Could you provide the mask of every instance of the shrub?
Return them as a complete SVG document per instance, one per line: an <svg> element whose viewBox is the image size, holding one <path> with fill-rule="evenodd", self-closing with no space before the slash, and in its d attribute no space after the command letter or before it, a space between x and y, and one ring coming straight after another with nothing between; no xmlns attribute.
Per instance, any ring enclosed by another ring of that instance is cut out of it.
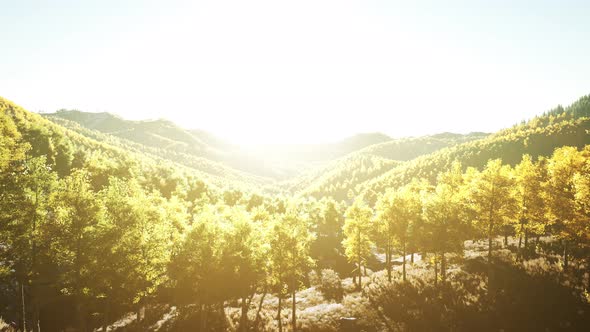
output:
<svg viewBox="0 0 590 332"><path fill-rule="evenodd" d="M321 271L321 278L320 282L319 289L327 300L335 300L339 302L342 300L344 292L342 285L342 282L338 274L334 271L330 269L325 269Z"/></svg>

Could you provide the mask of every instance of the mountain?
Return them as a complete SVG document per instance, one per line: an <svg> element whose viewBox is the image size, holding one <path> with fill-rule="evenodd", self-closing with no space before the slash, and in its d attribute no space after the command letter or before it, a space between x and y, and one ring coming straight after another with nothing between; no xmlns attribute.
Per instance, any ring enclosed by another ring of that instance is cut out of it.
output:
<svg viewBox="0 0 590 332"><path fill-rule="evenodd" d="M240 172L215 162L166 149L158 149L135 143L129 140L86 128L75 122L56 117L44 117L27 111L5 99L0 98L0 107L4 116L14 124L24 143L29 146L29 153L34 157L43 155L47 156L48 164L62 174L68 174L73 168L86 168L92 170L93 181L98 189L106 184L110 175L131 176L140 175L147 182L154 181L153 186L167 196L179 186L190 185L196 181L213 190L221 190L229 187L246 191L260 191L272 182L267 179ZM92 116L94 125L100 128L106 125L121 128L121 121L107 113L100 113ZM75 115L87 119L82 111ZM182 163L175 162L182 159Z"/></svg>
<svg viewBox="0 0 590 332"><path fill-rule="evenodd" d="M369 133L355 135L338 142L323 144L291 144L269 145L252 148L245 148L228 142L206 131L194 129L188 130L182 128L167 120L156 120L130 121L109 113L92 113L75 110L60 110L54 113L44 113L44 117L61 125L80 131L71 122L77 123L81 127L110 135L151 148L166 151L159 154L166 154L169 159L185 164L184 159L202 158L201 162L207 160L220 163L227 167L261 177L275 179L286 179L297 175L318 165L328 162L365 147L375 144L390 141L390 137L380 133ZM181 155L175 157L169 156L172 154Z"/></svg>
<svg viewBox="0 0 590 332"><path fill-rule="evenodd" d="M471 133L466 135L449 133L442 133L429 136L397 139L370 145L330 163L324 167L307 172L289 183L285 184L291 192L296 192L303 196L312 196L318 198L329 195L339 201L347 200L349 196L357 193L357 186L364 182L377 177L393 169L402 165L407 161L423 155L427 155L440 149L487 137L487 133Z"/></svg>
<svg viewBox="0 0 590 332"><path fill-rule="evenodd" d="M545 156L551 153L555 147L566 145L582 146L588 143L587 125L588 95L567 108L558 107L529 121L492 134L475 132L467 134L441 133L427 136L395 139L380 133L358 134L334 143L293 145L270 145L245 148L225 141L203 130L186 130L166 120L129 121L108 113L92 113L62 110L52 114L43 114L46 118L69 129L95 139L175 162L199 171L205 176L211 176L216 184L222 182L228 187L233 183L260 188L267 192L280 191L315 197L331 196L339 200L347 200L350 194L362 193L370 201L374 201L375 194L387 188L405 184L413 177L424 177L433 182L439 171L447 169L452 161L458 159L465 166L481 167L489 158L501 158L509 164L517 163L524 152L536 156Z"/></svg>
<svg viewBox="0 0 590 332"><path fill-rule="evenodd" d="M484 138L445 148L400 165L377 177L370 179L359 185L358 190L369 202L375 202L377 194L391 187L398 187L409 182L414 178L426 178L431 182L435 182L438 172L448 170L453 161L458 160L465 167L482 168L488 160L499 158L505 163L514 165L520 161L523 154L528 154L534 157L549 156L556 148L564 146L573 146L581 148L590 143L590 94L581 98L566 108L559 106L552 110L530 120L488 136Z"/></svg>
<svg viewBox="0 0 590 332"><path fill-rule="evenodd" d="M590 95L565 108L559 107L531 120L493 134L473 133L465 135L447 133L395 140L380 134L362 134L333 144L283 147L258 156L271 167L280 155L291 151L290 159L315 170L305 172L290 165L298 176L282 182L248 173L198 154L212 151L227 153L237 148L203 132L187 131L163 120L130 122L106 114L42 117L0 97L0 282L0 306L7 321L30 318L22 325L41 325L46 330L65 330L74 323L82 330L104 330L179 331L193 330L197 324L219 330L235 330L242 320L259 330L275 330L274 317L287 318L287 313L276 313L278 300L293 279L306 289L290 289L294 308L290 317L299 317L304 331L336 331L343 317L356 317L366 330L395 330L390 323L400 321L399 312L418 311L405 326L421 330L436 330L457 322L472 321L456 330L476 330L489 322L488 317L513 317L514 310L532 308L524 322L505 322L497 326L511 330L558 329L565 322L578 331L589 324L588 310L582 273L588 254L587 200L590 190ZM480 167L491 158L502 158L505 163L515 165L526 152L534 157L549 156L555 148L569 145L585 149L561 148L547 163L547 181L533 171L505 172L500 163L494 163L481 173L469 172L460 176L476 180L467 187L442 182L444 186L454 186L469 195L443 196L444 192L394 192L390 203L374 204L380 194L421 177L432 182L456 160L466 167ZM522 217L529 209L509 178L529 174L531 191L540 220ZM538 294L547 297L547 288L563 309L556 316L554 306L545 306L543 300L514 302ZM350 263L355 243L364 243L358 263L373 275L361 284L362 270ZM388 275L381 256L403 262ZM375 212L392 220L394 227L383 227L384 217L375 222ZM269 277L280 282L274 292L267 287ZM511 220L492 232L494 220ZM538 325L532 317L552 317ZM336 151L329 155L315 155L332 147ZM488 256L480 240L487 236ZM436 299L434 304L423 302L424 297ZM490 292L490 275L494 281L494 294ZM497 306L488 306L491 293ZM254 323L256 311L264 318ZM495 209L514 204L516 209ZM448 221L461 214L464 220ZM432 326L422 324L434 318Z"/></svg>
<svg viewBox="0 0 590 332"><path fill-rule="evenodd" d="M43 114L46 118L51 119L59 118L75 122L86 128L125 139L148 146L164 149L168 149L184 153L199 154L204 156L208 155L211 148L205 141L212 142L211 136L207 133L198 131L190 132L183 129L171 122L163 119L137 121L125 120L118 116L105 112L96 113L84 112L76 110L60 110L54 113L47 113Z"/></svg>
<svg viewBox="0 0 590 332"><path fill-rule="evenodd" d="M446 133L443 133L419 137L412 137L393 140L369 146L358 152L366 154L378 156L389 159L403 161L410 160L422 155L428 154L443 148L487 137L490 134L478 132L474 132L467 134Z"/></svg>

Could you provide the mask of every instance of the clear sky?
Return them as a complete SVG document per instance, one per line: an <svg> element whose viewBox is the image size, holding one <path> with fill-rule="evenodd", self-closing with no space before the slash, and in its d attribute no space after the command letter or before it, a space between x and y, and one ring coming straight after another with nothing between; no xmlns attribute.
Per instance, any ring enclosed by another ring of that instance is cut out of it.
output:
<svg viewBox="0 0 590 332"><path fill-rule="evenodd" d="M58 0L30 1L0 0L0 95L32 111L54 111L61 108L74 108L86 111L108 111L130 119L167 118L187 128L204 129L239 143L263 143L332 141L355 133L380 131L395 137L443 132L495 131L561 104L565 105L590 92L590 1L542 0L520 1L437 1L256 0L168 1L129 0L73 1Z"/></svg>

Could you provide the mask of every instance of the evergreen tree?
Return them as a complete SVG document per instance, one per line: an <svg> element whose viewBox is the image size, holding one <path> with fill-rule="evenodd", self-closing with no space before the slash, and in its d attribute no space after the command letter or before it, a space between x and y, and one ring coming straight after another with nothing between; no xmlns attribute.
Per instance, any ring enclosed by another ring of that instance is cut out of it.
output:
<svg viewBox="0 0 590 332"><path fill-rule="evenodd" d="M511 174L511 168L507 165L502 165L501 159L489 160L483 171L475 176L471 185L470 202L477 214L476 220L476 224L480 230L488 238L488 262L492 265L493 238L499 234L502 226L508 225L512 224L515 218L516 202L513 190L514 180Z"/></svg>
<svg viewBox="0 0 590 332"><path fill-rule="evenodd" d="M373 215L373 210L358 198L346 211L346 217L343 229L344 239L341 243L345 249L345 253L351 263L356 264L356 271L358 278L358 288L362 289L362 268L371 252L371 248L373 244L370 237L370 233Z"/></svg>

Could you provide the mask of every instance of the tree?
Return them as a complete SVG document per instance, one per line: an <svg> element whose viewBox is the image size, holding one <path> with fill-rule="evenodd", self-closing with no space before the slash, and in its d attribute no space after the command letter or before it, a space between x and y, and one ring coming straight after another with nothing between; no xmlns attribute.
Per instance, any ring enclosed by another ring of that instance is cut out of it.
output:
<svg viewBox="0 0 590 332"><path fill-rule="evenodd" d="M311 246L311 254L313 258L317 260L317 268L319 269L331 267L337 270L344 269L348 266L344 253L340 244L343 240L342 229L344 222L344 211L340 204L330 198L323 198L317 203L318 211L314 216L310 216L316 221L313 224L316 237Z"/></svg>
<svg viewBox="0 0 590 332"><path fill-rule="evenodd" d="M575 175L580 171L583 164L582 156L575 147L563 147L555 150L547 165L548 177L548 200L549 212L548 214L552 221L554 234L563 241L563 265L567 269L569 260L568 243L576 238L575 226L576 222L576 214L574 182Z"/></svg>
<svg viewBox="0 0 590 332"><path fill-rule="evenodd" d="M309 219L298 208L298 202L292 201L288 203L285 213L278 216L271 223L268 233L270 248L270 262L271 280L279 296L278 315L279 331L282 331L281 312L281 299L286 293L290 293L292 297L292 326L293 330L297 330L296 317L296 291L300 288L300 283L306 276L308 271L315 264L309 255L310 245L314 237L310 230Z"/></svg>
<svg viewBox="0 0 590 332"><path fill-rule="evenodd" d="M345 222L343 227L344 239L341 243L345 249L345 253L350 262L357 265L356 270L358 277L358 288L361 289L362 285L362 272L361 268L364 264L370 254L370 251L373 244L370 237L371 224L373 216L371 208L365 204L362 200L358 199L346 210L345 217Z"/></svg>
<svg viewBox="0 0 590 332"><path fill-rule="evenodd" d="M530 155L523 155L522 160L514 169L516 181L516 197L518 221L519 223L517 233L519 236L519 249L524 236L524 247L527 248L530 234L541 234L544 232L546 208L545 207L544 191L543 184L544 180L542 166L540 162L534 163Z"/></svg>
<svg viewBox="0 0 590 332"><path fill-rule="evenodd" d="M49 209L48 198L57 181L56 175L46 164L46 158L42 156L29 159L24 162L21 170L13 175L10 183L4 183L10 186L4 193L7 199L3 199L0 207L6 214L3 219L0 231L1 238L0 242L6 245L4 252L7 257L3 257L4 264L22 287L27 288L30 298L24 302L32 304L32 323L33 331L39 331L39 315L41 300L39 293L41 281L48 282L42 272L42 266L47 263L42 254L47 248L47 238L43 238L43 228L47 222Z"/></svg>
<svg viewBox="0 0 590 332"><path fill-rule="evenodd" d="M100 273L102 284L100 296L105 304L105 325L108 320L108 307L116 303L125 308L138 310L141 306L143 301L154 293L158 287L166 281L166 270L170 257L173 243L179 241L179 234L184 231L187 217L184 207L174 197L167 201L156 193L146 194L135 180L125 181L111 176L108 186L100 193L106 209L106 220L102 240L102 257L110 262Z"/></svg>
<svg viewBox="0 0 590 332"><path fill-rule="evenodd" d="M390 210L388 216L398 248L401 252L402 256L402 275L403 281L406 281L406 258L409 245L414 233L413 229L421 222L422 216L422 205L418 188L417 183L413 182L391 193L390 202Z"/></svg>
<svg viewBox="0 0 590 332"><path fill-rule="evenodd" d="M516 202L513 192L514 179L512 178L510 166L506 165L502 165L501 159L489 160L483 171L474 177L471 189L470 198L471 203L476 212L476 224L479 228L488 238L488 261L491 266L492 262L492 245L493 237L497 235L501 227L512 222L515 216Z"/></svg>
<svg viewBox="0 0 590 332"><path fill-rule="evenodd" d="M430 242L429 248L434 252L435 258L435 285L437 281L436 273L437 267L437 256L440 255L441 259L441 278L444 283L446 279L446 258L445 254L451 252L458 253L462 253L466 230L467 230L467 220L465 201L465 186L460 163L455 162L449 171L443 172L439 174L436 188L433 193L426 196L424 213L426 221L424 236L428 238Z"/></svg>
<svg viewBox="0 0 590 332"><path fill-rule="evenodd" d="M392 212L391 199L392 191L386 191L383 195L379 196L375 206L376 216L375 221L375 225L372 229L373 234L371 236L378 247L379 247L385 252L385 263L389 282L392 282L392 257L395 238L393 225L391 216Z"/></svg>
<svg viewBox="0 0 590 332"><path fill-rule="evenodd" d="M574 176L575 201L576 223L576 235L579 240L586 245L590 244L590 150L587 145L585 152L585 162L581 171Z"/></svg>
<svg viewBox="0 0 590 332"><path fill-rule="evenodd" d="M215 206L208 205L194 218L194 222L177 248L168 268L168 274L171 280L171 286L175 292L174 302L183 306L194 303L196 299L200 314L200 330L207 330L207 313L212 306L223 301L225 294L224 290L225 286L224 271L222 271L224 243L224 225L220 220Z"/></svg>
<svg viewBox="0 0 590 332"><path fill-rule="evenodd" d="M52 258L57 266L64 271L60 281L62 291L67 295L73 296L76 306L77 328L81 331L87 331L87 305L91 298L97 290L95 286L97 281L94 277L102 268L103 257L98 256L105 224L104 209L101 199L91 190L88 173L82 170L77 170L61 181L58 190L53 193L50 204L53 208L53 219L48 230L49 234L53 240L51 246Z"/></svg>
<svg viewBox="0 0 590 332"><path fill-rule="evenodd" d="M266 258L268 253L267 246L264 245L261 236L264 230L260 223L253 222L249 213L241 206L237 206L232 208L226 209L224 217L228 221L228 226L224 233L224 247L222 257L225 279L227 284L226 288L229 296L233 297L237 297L241 299L241 308L240 331L248 331L248 319L247 315L249 306L253 296L259 288L258 286L264 287L264 280L267 270Z"/></svg>

